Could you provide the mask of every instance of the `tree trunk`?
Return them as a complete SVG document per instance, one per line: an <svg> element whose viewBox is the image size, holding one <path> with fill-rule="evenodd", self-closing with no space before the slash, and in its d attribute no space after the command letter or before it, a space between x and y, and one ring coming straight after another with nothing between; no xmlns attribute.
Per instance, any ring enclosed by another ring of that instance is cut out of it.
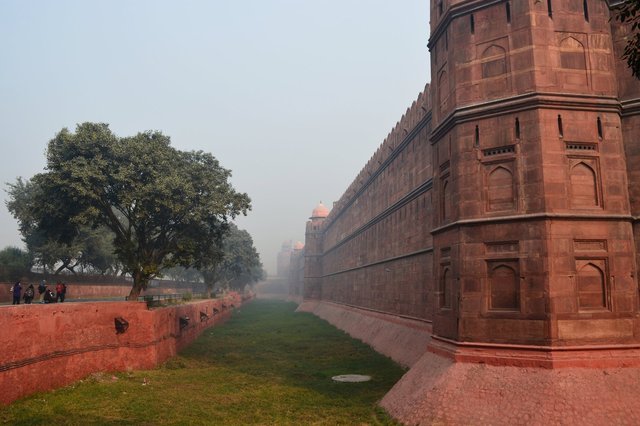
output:
<svg viewBox="0 0 640 426"><path fill-rule="evenodd" d="M141 286L137 284L134 279L134 283L132 287L129 295L127 299L129 301L137 301L138 298L142 290Z"/></svg>
<svg viewBox="0 0 640 426"><path fill-rule="evenodd" d="M206 289L205 292L207 298L211 298L213 287L214 289L215 281L215 273L212 272L207 270L203 270L205 271L201 271L205 284Z"/></svg>
<svg viewBox="0 0 640 426"><path fill-rule="evenodd" d="M128 298L129 301L137 301L138 297L139 297L141 292L146 288L149 281L149 277L144 274L140 272L136 272L133 276L134 282Z"/></svg>

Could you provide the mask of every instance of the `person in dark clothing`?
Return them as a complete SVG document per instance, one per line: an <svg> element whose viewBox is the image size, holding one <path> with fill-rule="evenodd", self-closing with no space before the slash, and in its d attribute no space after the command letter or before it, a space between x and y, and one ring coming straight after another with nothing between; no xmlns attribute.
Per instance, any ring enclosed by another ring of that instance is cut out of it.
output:
<svg viewBox="0 0 640 426"><path fill-rule="evenodd" d="M50 289L46 288L44 292L44 302L45 304L52 303L56 303L56 295Z"/></svg>
<svg viewBox="0 0 640 426"><path fill-rule="evenodd" d="M56 285L56 301L58 302L62 302L63 300L63 286L62 282L58 281Z"/></svg>
<svg viewBox="0 0 640 426"><path fill-rule="evenodd" d="M17 281L12 288L13 296L13 305L19 305L20 303L22 288L20 281Z"/></svg>
<svg viewBox="0 0 640 426"><path fill-rule="evenodd" d="M38 293L40 296L40 302L43 303L44 303L44 293L47 287L46 286L46 281L44 280L42 280L38 287Z"/></svg>
<svg viewBox="0 0 640 426"><path fill-rule="evenodd" d="M63 282L62 285L62 290L60 302L64 302L66 295L67 290L67 286L66 283Z"/></svg>
<svg viewBox="0 0 640 426"><path fill-rule="evenodd" d="M33 299L35 295L35 290L33 286L33 284L30 284L25 291L24 296L24 300L25 304L31 304Z"/></svg>

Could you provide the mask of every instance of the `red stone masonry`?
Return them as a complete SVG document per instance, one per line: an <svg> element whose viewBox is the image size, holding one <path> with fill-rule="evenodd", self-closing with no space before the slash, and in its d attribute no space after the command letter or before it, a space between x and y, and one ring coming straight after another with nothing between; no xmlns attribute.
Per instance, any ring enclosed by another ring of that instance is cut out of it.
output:
<svg viewBox="0 0 640 426"><path fill-rule="evenodd" d="M3 331L0 335L0 347L4 348L0 353L0 404L7 404L17 399L39 391L46 391L70 384L95 372L118 371L153 368L171 357L198 337L205 329L223 322L229 318L234 306L239 307L244 301L238 293L231 293L223 298L201 301L163 308L148 309L144 302L118 302L39 304L0 307L0 323ZM127 331L117 335L114 320L119 317L124 318L129 324ZM180 317L189 317L187 326L180 327Z"/></svg>
<svg viewBox="0 0 640 426"><path fill-rule="evenodd" d="M302 298L304 289L304 247L301 242L299 245L295 247L291 255L290 262L288 282L289 284L289 299L298 303L302 302Z"/></svg>
<svg viewBox="0 0 640 426"><path fill-rule="evenodd" d="M430 319L429 311L423 309L428 298L429 286L421 277L430 274L429 261L432 252L430 212L432 203L429 194L431 187L431 149L428 143L430 102L429 85L398 123L327 217L313 220L307 226L307 242L305 246L305 277L307 297L324 299L339 303L348 303L385 312L399 313L422 319ZM315 255L322 253L321 268ZM399 277L403 280L402 287L396 285ZM321 291L318 283L322 280ZM322 233L318 228L322 223Z"/></svg>
<svg viewBox="0 0 640 426"><path fill-rule="evenodd" d="M612 0L431 0L431 85L425 89L325 218L312 217L307 226L301 310L312 312L411 368L380 403L394 417L406 424L638 424L640 404L634 396L640 392L640 324L637 274L640 267L640 85L620 59L628 29L611 20Z"/></svg>
<svg viewBox="0 0 640 426"><path fill-rule="evenodd" d="M426 87L357 176L326 218L312 218L307 225L303 293L306 301L324 301L432 323L434 336L450 346L439 353L466 360L467 344L477 343L497 348L512 345L548 352L538 366L569 365L564 348L585 347L589 351L629 350L624 365L639 364L640 331L637 271L640 265L640 86L620 58L626 29L611 20L610 2L599 0L432 0L430 54L433 84ZM562 364L543 360L556 358L553 351L562 351ZM593 355L588 364L594 366L605 357Z"/></svg>
<svg viewBox="0 0 640 426"><path fill-rule="evenodd" d="M638 274L640 267L640 85L621 58L629 29L610 19L617 0L431 0L431 84L407 112L327 216L308 223L302 310L313 312L411 368L380 403L395 418L407 424L488 424L503 425L592 424L638 424L640 417L640 329ZM400 333L398 319L411 320L426 326Z"/></svg>

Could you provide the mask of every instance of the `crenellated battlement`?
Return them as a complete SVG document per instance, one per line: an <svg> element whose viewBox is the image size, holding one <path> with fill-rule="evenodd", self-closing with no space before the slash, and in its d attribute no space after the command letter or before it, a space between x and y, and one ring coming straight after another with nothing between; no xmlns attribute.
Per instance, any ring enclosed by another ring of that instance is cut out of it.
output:
<svg viewBox="0 0 640 426"><path fill-rule="evenodd" d="M343 194L338 201L334 202L333 207L329 215L323 224L325 228L331 224L335 217L339 216L347 205L348 206L358 192L370 182L371 177L375 175L382 169L387 166L387 160L390 158L412 130L431 113L431 101L430 84L427 84L424 89L407 109L399 121L398 121Z"/></svg>

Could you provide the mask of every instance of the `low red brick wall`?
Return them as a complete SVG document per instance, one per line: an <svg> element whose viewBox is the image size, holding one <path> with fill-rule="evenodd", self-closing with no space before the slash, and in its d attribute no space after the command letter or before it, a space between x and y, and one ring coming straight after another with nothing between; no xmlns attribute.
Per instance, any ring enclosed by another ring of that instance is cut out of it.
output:
<svg viewBox="0 0 640 426"><path fill-rule="evenodd" d="M128 296L131 290L131 284L122 285L114 284L103 285L91 284L67 284L67 290L66 299L93 299L119 297L124 297ZM168 287L156 288L149 288L140 295L171 294L182 293L186 290ZM0 303L10 303L12 300L10 289L13 284L7 283L0 283ZM36 290L36 295L34 301L39 301L39 296L37 289L38 283L33 283ZM51 283L47 285L55 294L55 283ZM23 284L23 296L24 290L28 287ZM23 298L20 303L24 303Z"/></svg>
<svg viewBox="0 0 640 426"><path fill-rule="evenodd" d="M0 404L7 404L17 399L39 391L44 391L64 386L83 378L94 372L115 371L125 371L131 369L150 369L165 361L194 340L207 328L221 323L229 317L234 307L239 307L242 302L241 295L232 292L223 298L192 302L187 304L149 310L144 302L110 302L7 306L0 308L0 372ZM114 319L122 316L130 325L124 334L116 334ZM185 316L190 317L189 325L180 329L179 318ZM201 319L201 312L209 316ZM220 312L214 315L214 308Z"/></svg>

